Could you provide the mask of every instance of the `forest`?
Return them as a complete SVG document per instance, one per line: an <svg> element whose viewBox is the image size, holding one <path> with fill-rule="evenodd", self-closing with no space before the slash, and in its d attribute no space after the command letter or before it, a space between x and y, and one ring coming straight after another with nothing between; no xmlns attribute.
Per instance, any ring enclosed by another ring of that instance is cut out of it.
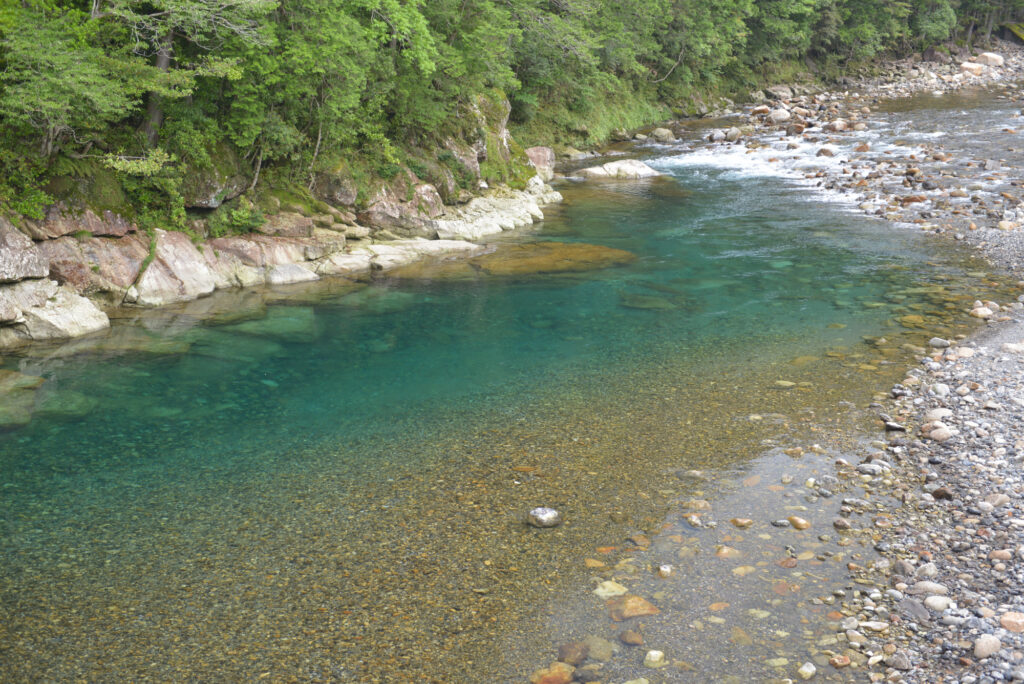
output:
<svg viewBox="0 0 1024 684"><path fill-rule="evenodd" d="M1019 17L1024 1L1012 0L590 0L2 0L0 18L0 204L23 216L38 216L61 190L59 179L101 170L117 178L144 222L182 226L186 216L180 187L189 174L230 158L246 168L250 192L267 183L311 187L315 173L347 164L353 175L386 177L401 168L423 168L424 150L439 150L439 141L475 125L464 108L485 100L511 103L510 128L526 144L599 143L611 130L699 112L701 103L716 96L744 96L754 88L806 74L832 80L882 57L988 41L1002 23ZM227 221L240 231L252 217L236 209Z"/></svg>

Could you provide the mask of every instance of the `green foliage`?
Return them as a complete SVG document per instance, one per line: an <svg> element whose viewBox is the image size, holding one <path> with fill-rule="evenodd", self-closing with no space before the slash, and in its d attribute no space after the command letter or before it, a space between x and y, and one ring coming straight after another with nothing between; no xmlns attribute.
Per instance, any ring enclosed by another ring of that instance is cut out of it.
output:
<svg viewBox="0 0 1024 684"><path fill-rule="evenodd" d="M390 180L395 178L401 171L401 167L399 164L388 162L377 165L375 170L377 176L385 180Z"/></svg>
<svg viewBox="0 0 1024 684"><path fill-rule="evenodd" d="M130 157L122 155L108 154L102 158L104 165L123 174L147 178L155 176L163 172L168 165L175 161L174 157L160 148L147 149L144 155L137 157Z"/></svg>
<svg viewBox="0 0 1024 684"><path fill-rule="evenodd" d="M410 158L406 160L406 165L418 178L423 179L427 178L429 174L429 170L423 162L414 158Z"/></svg>
<svg viewBox="0 0 1024 684"><path fill-rule="evenodd" d="M918 42L924 45L928 45L945 40L949 37L957 22L956 13L948 0L914 0L912 4L914 8L912 28Z"/></svg>
<svg viewBox="0 0 1024 684"><path fill-rule="evenodd" d="M222 237L228 235L249 233L258 228L264 221L264 215L250 202L242 200L223 205L213 212L207 222L210 237Z"/></svg>
<svg viewBox="0 0 1024 684"><path fill-rule="evenodd" d="M506 114L506 95L515 132L533 143L595 144L616 128L630 128L685 110L711 93L745 92L767 81L794 78L813 59L825 73L840 76L848 66L888 52L936 46L951 39L984 42L999 23L1022 17L1023 0L454 0L0 0L0 203L24 215L38 217L59 192L70 191L55 180L90 177L80 159L98 160L147 226L184 227L182 180L197 171L256 177L257 185L307 189L346 159L362 205L379 179L392 180L406 167L422 179L446 180L450 171L460 189L473 189L476 179L448 150L433 156L425 150L445 149L451 139L488 144L482 174L491 181L519 184L529 171L518 155L503 156L504 144L493 139ZM211 219L217 231L246 230L260 215L238 207L217 211ZM253 200L268 211L271 195L257 188Z"/></svg>
<svg viewBox="0 0 1024 684"><path fill-rule="evenodd" d="M46 206L54 201L52 195L44 190L46 167L36 155L24 155L18 147L6 145L0 141L0 200L0 206L7 206L16 213L34 219L43 219Z"/></svg>
<svg viewBox="0 0 1024 684"><path fill-rule="evenodd" d="M3 68L0 72L0 117L10 131L34 132L42 156L49 157L67 141L85 142L124 116L136 103L130 88L114 72L101 49L89 44L83 34L80 14L69 12L51 19L37 12L24 9L11 11L4 19L11 27L0 34L0 52Z"/></svg>

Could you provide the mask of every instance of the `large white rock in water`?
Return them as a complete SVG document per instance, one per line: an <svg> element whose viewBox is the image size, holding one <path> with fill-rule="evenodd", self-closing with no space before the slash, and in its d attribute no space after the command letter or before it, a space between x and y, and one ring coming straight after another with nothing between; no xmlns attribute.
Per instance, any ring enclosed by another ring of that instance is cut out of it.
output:
<svg viewBox="0 0 1024 684"><path fill-rule="evenodd" d="M791 113L785 109L780 108L771 111L768 115L769 120L774 124L778 124L788 122L791 118Z"/></svg>
<svg viewBox="0 0 1024 684"><path fill-rule="evenodd" d="M528 182L526 191L514 190L496 190L487 195L475 198L465 205L453 208L444 216L433 222L437 238L451 240L475 240L489 235L530 225L543 219L542 205L562 201L561 195L547 186L539 176L535 176Z"/></svg>
<svg viewBox="0 0 1024 684"><path fill-rule="evenodd" d="M986 70L986 66L984 64L972 62L965 62L960 65L961 71L975 76L980 76Z"/></svg>
<svg viewBox="0 0 1024 684"><path fill-rule="evenodd" d="M268 268L266 278L267 283L273 285L279 285L313 281L319 279L319 275L303 265L292 263L272 266Z"/></svg>
<svg viewBox="0 0 1024 684"><path fill-rule="evenodd" d="M604 178L634 180L656 177L662 174L641 161L635 160L618 160L598 166L583 169L578 173L587 178Z"/></svg>
<svg viewBox="0 0 1024 684"><path fill-rule="evenodd" d="M341 253L336 253L320 261L317 265L317 272L322 275L356 276L369 272L371 268L371 261L372 255L368 253L355 254Z"/></svg>
<svg viewBox="0 0 1024 684"><path fill-rule="evenodd" d="M975 59L976 62L987 65L987 66L1000 67L1004 66L1005 60L1001 55L991 52L987 52L979 54Z"/></svg>
<svg viewBox="0 0 1024 684"><path fill-rule="evenodd" d="M100 310L88 299L76 293L68 286L62 286L57 289L57 293L42 306L24 310L23 314L29 335L36 340L76 337L109 328L109 320L106 314Z"/></svg>
<svg viewBox="0 0 1024 684"><path fill-rule="evenodd" d="M675 136L670 129L660 127L653 129L650 133L650 137L651 137L660 142L671 142L675 140Z"/></svg>

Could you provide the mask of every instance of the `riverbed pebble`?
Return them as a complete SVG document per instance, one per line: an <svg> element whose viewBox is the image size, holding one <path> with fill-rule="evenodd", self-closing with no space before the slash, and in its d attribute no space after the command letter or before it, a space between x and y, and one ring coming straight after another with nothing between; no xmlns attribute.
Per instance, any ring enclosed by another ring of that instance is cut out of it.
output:
<svg viewBox="0 0 1024 684"><path fill-rule="evenodd" d="M558 510L548 507L537 507L529 511L527 518L530 525L537 528L550 528L558 526L562 523L562 517Z"/></svg>

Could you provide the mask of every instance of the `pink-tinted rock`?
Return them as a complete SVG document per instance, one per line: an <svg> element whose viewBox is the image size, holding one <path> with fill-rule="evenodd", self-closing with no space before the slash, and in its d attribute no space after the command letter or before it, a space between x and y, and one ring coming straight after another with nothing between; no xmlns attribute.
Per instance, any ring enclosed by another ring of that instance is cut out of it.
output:
<svg viewBox="0 0 1024 684"><path fill-rule="evenodd" d="M179 232L156 230L157 240L155 258L138 281L134 295L135 302L147 306L156 306L179 301L188 301L210 293L215 289L216 279L205 258L186 235Z"/></svg>
<svg viewBox="0 0 1024 684"><path fill-rule="evenodd" d="M436 218L442 215L445 211L444 203L436 188L432 185L424 183L415 186L414 194L411 204L418 210L419 214L424 215L430 218Z"/></svg>
<svg viewBox="0 0 1024 684"><path fill-rule="evenodd" d="M478 179L480 176L480 162L478 150L462 141L450 138L445 141L446 148L473 179Z"/></svg>
<svg viewBox="0 0 1024 684"><path fill-rule="evenodd" d="M554 662L549 667L540 669L533 673L530 679L531 684L569 684L574 678L575 668L567 663L561 662Z"/></svg>
<svg viewBox="0 0 1024 684"><path fill-rule="evenodd" d="M262 254L262 261L265 266L272 266L297 263L307 260L308 250L311 244L310 240L301 238L286 238L282 237L268 238L264 236L253 236L252 241L259 246Z"/></svg>
<svg viewBox="0 0 1024 684"><path fill-rule="evenodd" d="M1024 632L1024 613L1012 611L1001 616L1000 621L1001 626L1008 631L1015 633L1019 633Z"/></svg>
<svg viewBox="0 0 1024 684"><path fill-rule="evenodd" d="M218 255L235 257L243 264L254 267L261 267L265 265L263 251L258 243L251 238L235 237L226 237L209 240L206 244L214 253L214 259Z"/></svg>
<svg viewBox="0 0 1024 684"><path fill-rule="evenodd" d="M554 152L550 147L538 146L525 149L525 152L529 160L543 180L550 181L553 177L556 157Z"/></svg>
<svg viewBox="0 0 1024 684"><path fill-rule="evenodd" d="M37 250L32 240L19 231L4 218L0 216L0 283L7 282L16 282L26 278L45 278L49 273L49 264L45 256Z"/></svg>
<svg viewBox="0 0 1024 684"><path fill-rule="evenodd" d="M117 214L106 209L98 215L91 209L77 210L59 202L49 207L43 220L26 222L26 230L34 239L41 240L52 239L85 231L95 236L121 237L137 230L137 225Z"/></svg>
<svg viewBox="0 0 1024 684"><path fill-rule="evenodd" d="M148 237L135 235L119 238L82 238L64 237L39 243L38 249L50 259L51 276L59 282L68 284L81 294L112 293L118 298L136 281L142 264L149 253Z"/></svg>

